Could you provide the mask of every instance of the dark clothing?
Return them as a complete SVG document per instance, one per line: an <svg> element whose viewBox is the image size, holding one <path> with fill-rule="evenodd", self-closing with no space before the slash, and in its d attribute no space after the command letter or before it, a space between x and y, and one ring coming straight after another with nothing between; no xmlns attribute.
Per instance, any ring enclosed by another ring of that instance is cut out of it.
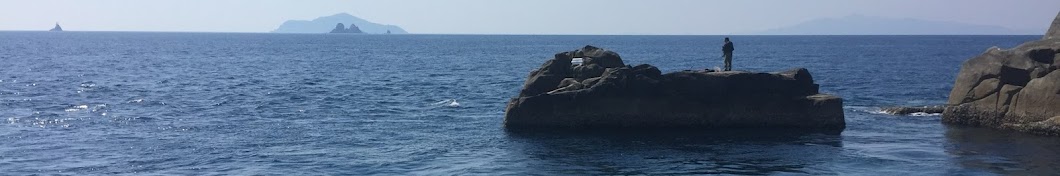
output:
<svg viewBox="0 0 1060 176"><path fill-rule="evenodd" d="M734 51L734 47L732 42L726 42L722 49L725 54L730 54Z"/></svg>
<svg viewBox="0 0 1060 176"><path fill-rule="evenodd" d="M726 53L724 56L725 60L724 61L725 66L724 71L731 71L732 59L732 53Z"/></svg>
<svg viewBox="0 0 1060 176"><path fill-rule="evenodd" d="M724 61L725 66L724 67L724 71L731 71L732 67L732 55L734 50L733 43L727 41L723 47L723 56L725 60Z"/></svg>

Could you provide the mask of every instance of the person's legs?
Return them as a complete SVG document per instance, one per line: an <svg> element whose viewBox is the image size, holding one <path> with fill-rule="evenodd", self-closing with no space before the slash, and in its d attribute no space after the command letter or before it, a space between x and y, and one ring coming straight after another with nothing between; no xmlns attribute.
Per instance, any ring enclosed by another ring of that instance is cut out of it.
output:
<svg viewBox="0 0 1060 176"><path fill-rule="evenodd" d="M732 61L732 54L726 54L725 57L725 62L724 60L725 66L724 71L731 71L732 67L731 63Z"/></svg>

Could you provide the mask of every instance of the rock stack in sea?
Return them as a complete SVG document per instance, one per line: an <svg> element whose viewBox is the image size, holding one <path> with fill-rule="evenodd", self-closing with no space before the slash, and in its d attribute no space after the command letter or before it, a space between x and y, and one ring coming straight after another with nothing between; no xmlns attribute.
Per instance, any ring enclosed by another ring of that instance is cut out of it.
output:
<svg viewBox="0 0 1060 176"><path fill-rule="evenodd" d="M943 123L1009 129L1038 134L1060 136L1060 71L1056 71L1060 65L1060 14L1058 14L1045 36L1040 40L1028 42L1011 49L990 48L979 56L969 59L963 63L947 102L948 106L943 114Z"/></svg>
<svg viewBox="0 0 1060 176"><path fill-rule="evenodd" d="M587 46L578 50L558 53L539 68L531 72L518 96L512 99L507 106L504 123L507 129L661 129L761 128L823 130L840 133L845 127L842 99L836 96L818 93L818 88L808 70L800 68L777 73L758 73L739 71L681 71L664 74L654 66L643 64L635 66L626 65L617 53L592 46ZM583 62L578 65L571 64L572 58L582 58Z"/></svg>
<svg viewBox="0 0 1060 176"><path fill-rule="evenodd" d="M344 24L342 23L338 23L336 26L330 33L363 33L357 26L351 23L349 27L350 28L345 28Z"/></svg>
<svg viewBox="0 0 1060 176"><path fill-rule="evenodd" d="M57 22L54 27L48 31L56 32L60 32L64 30L62 28Z"/></svg>

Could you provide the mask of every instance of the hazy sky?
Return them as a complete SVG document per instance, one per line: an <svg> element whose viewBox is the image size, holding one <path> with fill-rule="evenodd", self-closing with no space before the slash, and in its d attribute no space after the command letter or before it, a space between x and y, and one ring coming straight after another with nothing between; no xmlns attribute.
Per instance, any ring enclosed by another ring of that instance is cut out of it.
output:
<svg viewBox="0 0 1060 176"><path fill-rule="evenodd" d="M840 17L855 14L896 18L911 18L985 25L995 25L1018 30L1035 30L1044 31L1060 9L1060 0L731 0L726 1L704 0L419 0L163 0L0 0L0 30L47 30L57 21L67 30L88 31L188 31L211 32L268 32L290 19L308 20L338 13L348 13L377 23L398 25L413 33L468 34L727 34L755 32L794 24L818 18Z"/></svg>

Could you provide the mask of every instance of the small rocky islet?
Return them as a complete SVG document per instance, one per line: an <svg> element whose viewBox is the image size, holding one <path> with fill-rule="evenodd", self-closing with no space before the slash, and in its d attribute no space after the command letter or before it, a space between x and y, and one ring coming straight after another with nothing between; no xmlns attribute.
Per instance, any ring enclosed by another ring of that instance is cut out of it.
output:
<svg viewBox="0 0 1060 176"><path fill-rule="evenodd" d="M62 32L63 30L61 26L60 26L57 22L54 27L48 31L55 32Z"/></svg>
<svg viewBox="0 0 1060 176"><path fill-rule="evenodd" d="M347 29L343 23L337 23L335 28L331 31L328 33L347 33L360 34L365 32L361 31L359 27L354 24L351 23Z"/></svg>
<svg viewBox="0 0 1060 176"><path fill-rule="evenodd" d="M587 46L578 50L558 53L539 68L531 72L518 96L511 99L506 108L504 124L506 128L515 130L554 129L704 129L749 128L802 129L839 133L846 127L841 98L833 95L821 94L809 71L801 68L775 73L758 73L739 71L690 70L663 74L654 66L643 64L635 66L626 65L616 52L592 46ZM573 58L583 58L582 64L572 64Z"/></svg>

